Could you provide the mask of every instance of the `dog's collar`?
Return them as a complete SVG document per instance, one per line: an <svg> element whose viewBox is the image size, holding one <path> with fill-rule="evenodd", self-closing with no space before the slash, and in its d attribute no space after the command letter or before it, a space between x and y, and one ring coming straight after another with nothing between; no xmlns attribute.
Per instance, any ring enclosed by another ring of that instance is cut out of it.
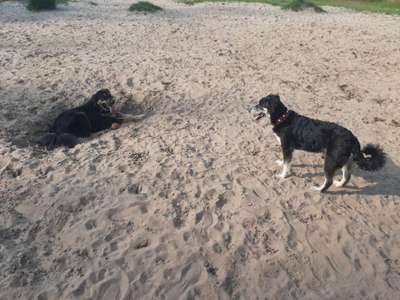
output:
<svg viewBox="0 0 400 300"><path fill-rule="evenodd" d="M279 117L276 121L274 121L273 125L276 126L277 126L283 123L287 120L289 116L291 111L289 110L287 110L284 114Z"/></svg>

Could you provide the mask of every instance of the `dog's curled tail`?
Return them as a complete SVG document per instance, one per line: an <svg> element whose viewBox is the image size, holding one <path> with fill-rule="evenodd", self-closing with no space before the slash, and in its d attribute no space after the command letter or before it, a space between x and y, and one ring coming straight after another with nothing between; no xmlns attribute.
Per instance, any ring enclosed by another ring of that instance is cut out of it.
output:
<svg viewBox="0 0 400 300"><path fill-rule="evenodd" d="M38 142L39 145L44 147L49 150L52 150L57 147L61 146L65 146L71 148L75 146L78 142L78 138L75 136L71 134L67 133L46 133Z"/></svg>
<svg viewBox="0 0 400 300"><path fill-rule="evenodd" d="M353 154L354 160L360 168L360 169L368 171L376 171L382 168L385 164L386 156L384 152L379 145L368 144L364 146L362 150L360 148L359 143L353 150Z"/></svg>

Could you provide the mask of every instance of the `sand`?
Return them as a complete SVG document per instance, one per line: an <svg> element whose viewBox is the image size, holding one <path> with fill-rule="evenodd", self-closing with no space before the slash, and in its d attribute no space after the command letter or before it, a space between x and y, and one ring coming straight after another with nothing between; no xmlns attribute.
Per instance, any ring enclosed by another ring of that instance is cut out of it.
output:
<svg viewBox="0 0 400 300"><path fill-rule="evenodd" d="M329 8L327 14L285 12L276 7L254 4L202 4L190 6L162 0L155 1L166 10L156 15L138 15L127 12L130 1L99 1L97 7L86 1L73 2L54 12L30 13L18 2L1 2L0 10L0 299L400 299L400 289L400 18ZM279 93L288 107L308 116L340 123L353 131L362 143L379 143L388 155L387 165L380 172L368 173L356 170L348 188L332 187L327 195L312 191L310 187L323 181L321 155L299 152L294 155L293 175L284 181L273 177L280 171L274 160L280 158L280 149L269 127L252 119L245 109L270 92ZM151 107L153 112L147 119L90 137L71 150L60 148L48 153L31 145L43 133L58 112L81 103L98 89L108 87L118 98L124 112L139 113Z"/></svg>

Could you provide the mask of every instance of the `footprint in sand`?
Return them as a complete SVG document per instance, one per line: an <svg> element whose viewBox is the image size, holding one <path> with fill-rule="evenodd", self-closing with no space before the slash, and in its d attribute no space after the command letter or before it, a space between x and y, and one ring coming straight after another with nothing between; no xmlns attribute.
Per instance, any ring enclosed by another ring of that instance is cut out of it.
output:
<svg viewBox="0 0 400 300"><path fill-rule="evenodd" d="M305 234L306 240L313 252L311 259L311 267L315 276L322 282L328 280L332 280L338 276L347 276L353 271L353 263L350 257L347 256L345 252L345 247L344 240L337 238L339 234L337 230L333 228L323 220L321 220L317 223L313 223L312 225L306 225L306 232Z"/></svg>

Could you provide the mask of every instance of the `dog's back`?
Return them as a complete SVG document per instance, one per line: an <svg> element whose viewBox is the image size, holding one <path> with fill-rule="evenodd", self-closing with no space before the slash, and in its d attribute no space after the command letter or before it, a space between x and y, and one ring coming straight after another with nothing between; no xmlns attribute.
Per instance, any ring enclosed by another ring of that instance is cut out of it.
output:
<svg viewBox="0 0 400 300"><path fill-rule="evenodd" d="M282 128L276 128L278 135L285 134L288 136L292 145L295 149L313 152L323 152L332 145L339 142L343 146L346 144L352 144L356 139L351 131L337 124L310 118L299 114L295 112L291 112L292 114L287 126ZM280 134L279 131L283 131Z"/></svg>

